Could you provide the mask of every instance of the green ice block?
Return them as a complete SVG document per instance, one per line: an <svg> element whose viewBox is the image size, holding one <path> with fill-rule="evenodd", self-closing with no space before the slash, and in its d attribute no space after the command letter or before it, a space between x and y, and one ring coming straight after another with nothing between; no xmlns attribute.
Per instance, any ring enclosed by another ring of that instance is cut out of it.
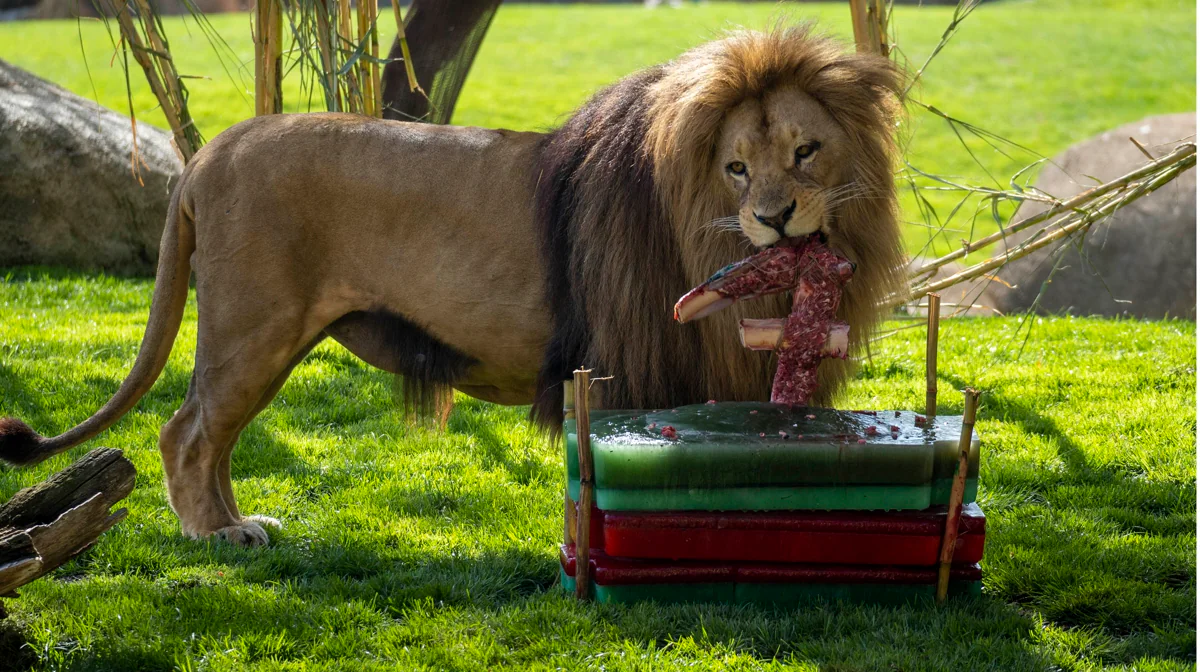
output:
<svg viewBox="0 0 1200 672"><path fill-rule="evenodd" d="M919 424L915 413L889 411L853 412L748 402L693 405L661 411L593 411L591 415L592 452L594 457L598 507L608 509L640 510L659 509L772 509L805 508L897 509L924 508L948 499L949 483L957 467L957 445L962 422L960 417L938 417L932 422ZM564 425L567 465L573 497L578 491L577 439L574 420ZM973 501L978 468L979 439L973 438L965 502ZM676 438L663 437L662 430L670 425Z"/></svg>
<svg viewBox="0 0 1200 672"><path fill-rule="evenodd" d="M949 478L927 485L908 486L900 485L827 486L715 488L671 489L616 489L596 488L595 493L596 506L603 510L624 511L695 510L715 511L820 509L825 510L918 510L948 504L950 487ZM967 479L963 503L975 502L977 493L977 479ZM571 499L579 500L579 481L573 479L569 485Z"/></svg>
<svg viewBox="0 0 1200 672"><path fill-rule="evenodd" d="M593 583L591 594L599 603L629 603L647 601L665 604L694 603L755 604L765 606L797 606L823 599L872 604L902 604L935 596L935 586L926 584L850 584L728 583L690 583L644 584L601 586ZM964 595L977 596L981 594L981 581L952 580L949 587L949 597ZM575 580L560 567L560 586L571 595L575 589Z"/></svg>

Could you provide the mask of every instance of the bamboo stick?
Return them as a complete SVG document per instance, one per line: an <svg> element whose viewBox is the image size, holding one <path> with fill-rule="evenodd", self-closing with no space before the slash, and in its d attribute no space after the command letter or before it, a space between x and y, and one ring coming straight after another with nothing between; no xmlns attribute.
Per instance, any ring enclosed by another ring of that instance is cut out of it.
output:
<svg viewBox="0 0 1200 672"><path fill-rule="evenodd" d="M871 0L868 9L868 26L869 36L874 46L874 51L885 58L889 56L890 50L887 35L887 21L886 0Z"/></svg>
<svg viewBox="0 0 1200 672"><path fill-rule="evenodd" d="M405 30L405 25L399 2L393 1L392 5L397 27L397 39L400 45L407 78L410 87L410 91L415 92L420 91L424 96L424 92L420 86L413 65Z"/></svg>
<svg viewBox="0 0 1200 672"><path fill-rule="evenodd" d="M381 75L379 60L378 19L378 7L375 0L362 0L364 5L368 7L370 16L369 51L371 58L369 65L370 69L370 83L373 102L373 117L383 118L383 109Z"/></svg>
<svg viewBox="0 0 1200 672"><path fill-rule="evenodd" d="M580 479L580 497L576 519L576 571L576 598L581 599L588 599L590 592L590 527L593 498L594 472L590 439L589 376L591 370L579 369L574 371L574 388L577 444Z"/></svg>
<svg viewBox="0 0 1200 672"><path fill-rule="evenodd" d="M927 381L925 412L927 420L927 426L932 426L932 420L936 416L937 398L937 362L940 315L940 295L933 293L928 294L927 346L926 351L926 383Z"/></svg>
<svg viewBox="0 0 1200 672"><path fill-rule="evenodd" d="M356 68L358 75L361 98L362 113L367 116L376 116L374 109L374 96L370 68L370 36L373 29L373 20L370 15L370 11L376 0L359 0L356 6L357 16L358 39L367 45L357 63Z"/></svg>
<svg viewBox="0 0 1200 672"><path fill-rule="evenodd" d="M871 35L868 13L867 0L849 0L852 24L857 52L875 52Z"/></svg>
<svg viewBox="0 0 1200 672"><path fill-rule="evenodd" d="M932 273L944 265L1006 238L1007 236L1066 212L1076 212L1079 207L1173 164L1196 152L1196 145L1192 142L1176 148L1173 152L1109 182L1085 191L1042 212L1023 219L995 233L980 239L964 243L962 247L948 254L926 263L911 273L911 277L918 278Z"/></svg>
<svg viewBox="0 0 1200 672"><path fill-rule="evenodd" d="M939 557L938 580L936 590L936 599L939 604L945 601L948 591L951 566L957 540L966 478L980 392L968 387L964 392L964 410L962 428L959 443L959 459L951 490L946 523Z"/></svg>
<svg viewBox="0 0 1200 672"><path fill-rule="evenodd" d="M942 290L955 284L981 276L1011 261L1022 258L1037 250L1087 227L1125 205L1157 189L1170 181L1180 173L1194 166L1196 162L1194 152L1145 183L1141 183L1126 195L1118 199L1114 198L1098 208L1082 213L1075 213L1057 220L1020 246L972 266L960 272L937 281L919 285L910 290L908 297L898 297L900 302L911 301L923 294Z"/></svg>
<svg viewBox="0 0 1200 672"><path fill-rule="evenodd" d="M334 0L337 13L337 28L335 32L335 46L342 57L338 59L339 70L343 67L344 63L349 60L353 52L347 49L347 45L355 45L356 41L350 18L351 14L350 0ZM344 73L343 78L345 109L351 113L362 113L362 96L357 80L356 68L350 68Z"/></svg>
<svg viewBox="0 0 1200 672"><path fill-rule="evenodd" d="M341 100L339 83L337 79L337 70L336 57L334 50L336 46L335 28L330 19L331 15L329 2L337 0L317 0L314 6L315 10L317 27L317 43L323 70L322 74L325 84L327 108L331 111L342 111L344 107Z"/></svg>
<svg viewBox="0 0 1200 672"><path fill-rule="evenodd" d="M187 130L191 125L190 119L184 124L159 70L151 56L151 52L158 49L148 48L141 38L127 4L121 0L107 0L111 10L116 18L123 36L138 63L142 68L152 91L157 99L171 129L178 149L185 162L189 161L198 147L194 146ZM153 16L147 16L151 21Z"/></svg>
<svg viewBox="0 0 1200 672"><path fill-rule="evenodd" d="M570 498L569 487L569 476L564 488L564 531L563 542L564 546L570 545L574 539L575 502ZM575 419L574 402L574 388L573 381L567 379L563 384L564 442L565 440L565 424L567 420Z"/></svg>
<svg viewBox="0 0 1200 672"><path fill-rule="evenodd" d="M259 116L282 113L281 81L282 77L281 59L282 55L282 14L278 0L258 0L256 4L255 19L255 115Z"/></svg>

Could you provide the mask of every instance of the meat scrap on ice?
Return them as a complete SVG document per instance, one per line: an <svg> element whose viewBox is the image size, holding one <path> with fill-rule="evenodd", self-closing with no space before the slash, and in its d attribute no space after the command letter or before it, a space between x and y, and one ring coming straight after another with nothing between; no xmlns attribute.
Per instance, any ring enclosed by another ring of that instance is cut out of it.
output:
<svg viewBox="0 0 1200 672"><path fill-rule="evenodd" d="M744 319L739 322L742 344L752 350L776 350L778 362L770 401L781 404L805 405L817 387L817 367L823 357L846 358L848 350L849 325L835 318L843 287L853 274L854 265L831 250L814 234L769 248L720 270L705 282L679 299L674 308L675 319L681 323L707 316L739 301L786 291L793 291L792 311L788 317L775 319Z"/></svg>

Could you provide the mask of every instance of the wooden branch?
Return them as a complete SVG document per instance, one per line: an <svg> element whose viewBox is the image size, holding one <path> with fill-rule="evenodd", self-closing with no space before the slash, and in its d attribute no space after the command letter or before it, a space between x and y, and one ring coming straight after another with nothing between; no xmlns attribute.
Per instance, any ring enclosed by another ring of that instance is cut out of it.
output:
<svg viewBox="0 0 1200 672"><path fill-rule="evenodd" d="M101 448L94 451L44 482L21 491L0 508L0 595L10 596L16 588L26 584L64 564L94 543L100 535L125 518L127 509L110 512L111 507L130 493L136 479L136 470L119 450Z"/></svg>
<svg viewBox="0 0 1200 672"><path fill-rule="evenodd" d="M576 571L576 599L588 599L590 592L590 521L594 497L594 468L590 443L589 370L579 369L574 372L574 381L576 428L580 481L580 497L576 519Z"/></svg>
<svg viewBox="0 0 1200 672"><path fill-rule="evenodd" d="M951 490L946 523L940 551L936 597L938 603L944 602L948 593L950 571L958 536L958 531L967 473L980 392L968 387L964 392L964 412L959 444L959 459Z"/></svg>

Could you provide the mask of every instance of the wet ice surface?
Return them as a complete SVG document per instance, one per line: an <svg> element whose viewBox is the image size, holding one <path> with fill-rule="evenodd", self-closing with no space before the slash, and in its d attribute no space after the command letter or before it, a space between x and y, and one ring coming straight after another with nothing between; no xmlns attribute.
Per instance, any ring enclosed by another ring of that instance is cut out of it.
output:
<svg viewBox="0 0 1200 672"><path fill-rule="evenodd" d="M793 407L760 402L720 402L653 411L612 411L594 410L591 414L591 432L594 441L619 445L754 445L787 443L800 444L863 444L875 446L910 446L927 445L937 442L957 442L961 431L961 416L939 416L931 423L922 415L909 411L847 411L823 408ZM674 439L664 438L663 429L673 428Z"/></svg>

